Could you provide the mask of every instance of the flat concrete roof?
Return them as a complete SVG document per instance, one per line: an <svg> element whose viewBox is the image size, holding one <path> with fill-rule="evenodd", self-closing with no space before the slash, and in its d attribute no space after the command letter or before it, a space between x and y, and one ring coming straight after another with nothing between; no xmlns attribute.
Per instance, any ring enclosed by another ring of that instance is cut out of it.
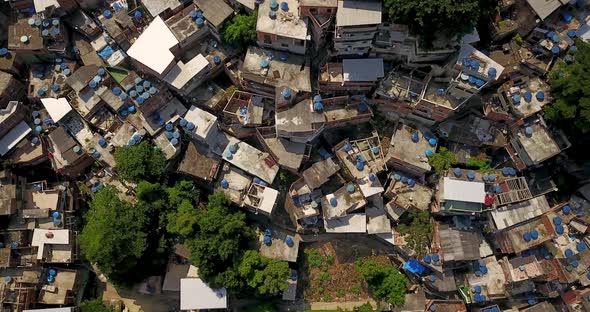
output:
<svg viewBox="0 0 590 312"><path fill-rule="evenodd" d="M217 117L214 115L195 106L191 106L184 117L188 122L192 122L195 126L194 131L184 130L204 141L207 141L213 131L216 131L217 127Z"/></svg>
<svg viewBox="0 0 590 312"><path fill-rule="evenodd" d="M236 138L226 135L228 142L221 155L224 160L245 171L269 183L273 182L278 172L279 167L270 154L263 152L248 144ZM236 153L231 153L230 149L232 145L237 147Z"/></svg>
<svg viewBox="0 0 590 312"><path fill-rule="evenodd" d="M281 60L277 51L250 46L244 59L241 69L242 78L246 78L250 75L256 76L256 79L274 87L285 86L295 91L311 92L311 84L310 67L307 65L304 57L282 52L280 54L287 57L286 61ZM264 70L259 63L263 60L268 60L269 66Z"/></svg>
<svg viewBox="0 0 590 312"><path fill-rule="evenodd" d="M392 199L396 206L399 206L404 209L408 209L414 207L419 210L425 211L429 210L433 195L433 189L418 183L416 183L413 187L403 182L392 179L386 191L386 195L392 195Z"/></svg>
<svg viewBox="0 0 590 312"><path fill-rule="evenodd" d="M371 206L372 207L367 207L366 211L367 221L367 230L368 234L391 233L392 227L389 219L387 215L383 209Z"/></svg>
<svg viewBox="0 0 590 312"><path fill-rule="evenodd" d="M325 123L326 119L324 114L320 112L315 112L313 109L313 104L311 99L304 99L290 108L276 113L275 117L277 132L294 133L304 133L320 131L320 127Z"/></svg>
<svg viewBox="0 0 590 312"><path fill-rule="evenodd" d="M300 241L297 237L289 236L293 239L294 245L291 247L288 246L285 241L289 235L279 231L273 230L271 237L271 244L269 245L264 244L265 232L260 233L258 237L258 242L260 246L259 251L261 255L269 258L292 262L296 262L297 260L298 253Z"/></svg>
<svg viewBox="0 0 590 312"><path fill-rule="evenodd" d="M214 186L216 191L220 191L226 194L226 195L230 200L240 206L243 202L242 199L244 194L248 191L249 187L252 182L252 178L240 169L235 168L228 164L224 164L219 174L218 178ZM225 188L221 187L221 181L227 181L229 187Z"/></svg>
<svg viewBox="0 0 590 312"><path fill-rule="evenodd" d="M199 278L184 278L180 280L180 310L225 309L228 307L227 289L223 288L215 289L211 288Z"/></svg>
<svg viewBox="0 0 590 312"><path fill-rule="evenodd" d="M367 203L366 199L360 191L359 187L353 184L348 184L338 189L334 193L328 194L322 198L321 203L324 216L324 219L332 219L344 217L347 213L364 207ZM347 190L348 186L353 186L354 190L352 193ZM332 199L336 199L336 205L332 206Z"/></svg>
<svg viewBox="0 0 590 312"><path fill-rule="evenodd" d="M57 229L53 230L41 229L34 229L33 234L31 245L38 247L37 258L39 260L43 259L44 252L44 248L46 244L51 245L69 245L70 231L65 229L61 230ZM53 237L47 237L51 235Z"/></svg>
<svg viewBox="0 0 590 312"><path fill-rule="evenodd" d="M157 16L136 40L127 52L128 55L159 74L163 74L164 70L173 62L175 57L170 50L173 47L179 43L179 42L173 33L159 16ZM155 0L151 2L159 2Z"/></svg>
<svg viewBox="0 0 590 312"><path fill-rule="evenodd" d="M277 17L271 18L268 14L272 11L269 4L272 2L267 2L260 5L259 4L256 31L259 32L276 35L281 37L292 38L300 40L308 40L307 22L299 16L299 2L296 0L285 0L280 3L288 3L288 11L284 11L280 8L275 11Z"/></svg>
<svg viewBox="0 0 590 312"><path fill-rule="evenodd" d="M266 213L267 215L271 215L278 197L278 191L267 186L265 186L256 183L252 183L249 188L247 193L243 199L243 203L247 206L256 210L256 212L260 211Z"/></svg>
<svg viewBox="0 0 590 312"><path fill-rule="evenodd" d="M367 233L367 216L363 213L361 214L350 214L340 218L332 219L324 219L324 226L327 233Z"/></svg>
<svg viewBox="0 0 590 312"><path fill-rule="evenodd" d="M338 3L338 7L336 17L336 27L349 26L356 26L380 24L382 21L382 5L381 1L374 1L344 0L340 0Z"/></svg>
<svg viewBox="0 0 590 312"><path fill-rule="evenodd" d="M179 60L174 67L168 72L164 78L164 82L165 81L174 87L178 89L182 89L191 79L208 68L210 65L209 61L201 54L198 54L186 64Z"/></svg>
<svg viewBox="0 0 590 312"><path fill-rule="evenodd" d="M203 15L207 21L209 21L216 28L220 27L227 20L233 15L234 11L231 7L222 0L194 0L194 2L198 7L199 9L203 11Z"/></svg>
<svg viewBox="0 0 590 312"><path fill-rule="evenodd" d="M428 139L425 138L423 133L419 129L415 129L406 125L399 124L392 137L388 153L386 157L387 160L396 159L406 163L408 163L425 171L430 171L431 167L426 156L426 150L436 151L436 146L430 146ZM412 134L416 132L419 136L419 142L412 142Z"/></svg>
<svg viewBox="0 0 590 312"><path fill-rule="evenodd" d="M526 135L523 129L517 133L516 137L530 159L535 165L560 153L561 150L546 128L537 123L530 125L533 130L533 134L529 136Z"/></svg>
<svg viewBox="0 0 590 312"><path fill-rule="evenodd" d="M476 182L466 181L448 178L449 177L444 177L443 183L444 183L443 199L445 200L466 202L483 204L485 201L486 192L485 191L485 183L481 182Z"/></svg>
<svg viewBox="0 0 590 312"><path fill-rule="evenodd" d="M487 73L490 68L496 69L496 76L491 80L497 80L495 79L501 76L505 68L501 65L486 55L469 44L463 44L459 53L459 56L456 64L457 64L463 68L463 59L467 58L478 61L480 65L478 69L478 73L483 76L489 77Z"/></svg>
<svg viewBox="0 0 590 312"><path fill-rule="evenodd" d="M181 1L175 0L143 0L141 3L147 10L151 16L156 18L158 15L168 9L172 10L182 5Z"/></svg>

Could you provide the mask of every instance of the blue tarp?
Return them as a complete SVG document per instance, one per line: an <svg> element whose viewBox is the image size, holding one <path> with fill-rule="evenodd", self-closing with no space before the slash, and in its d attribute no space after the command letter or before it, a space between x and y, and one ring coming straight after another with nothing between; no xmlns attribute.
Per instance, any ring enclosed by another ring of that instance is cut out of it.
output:
<svg viewBox="0 0 590 312"><path fill-rule="evenodd" d="M415 274L420 275L427 269L417 261L413 259L411 259L405 263L403 267L408 271Z"/></svg>
<svg viewBox="0 0 590 312"><path fill-rule="evenodd" d="M99 52L98 53L98 54L101 58L106 59L114 53L114 52L111 46L107 45L104 49Z"/></svg>

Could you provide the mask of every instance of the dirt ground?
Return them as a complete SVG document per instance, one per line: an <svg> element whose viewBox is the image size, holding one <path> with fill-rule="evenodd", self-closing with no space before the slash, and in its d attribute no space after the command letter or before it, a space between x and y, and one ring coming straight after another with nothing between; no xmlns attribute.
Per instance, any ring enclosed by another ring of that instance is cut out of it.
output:
<svg viewBox="0 0 590 312"><path fill-rule="evenodd" d="M307 302L332 302L365 301L370 300L367 286L362 277L355 269L355 260L363 258L371 258L381 261L389 261L388 257L377 247L355 239L338 239L333 241L315 242L304 245L302 256L304 260L300 269L300 287L299 292Z"/></svg>

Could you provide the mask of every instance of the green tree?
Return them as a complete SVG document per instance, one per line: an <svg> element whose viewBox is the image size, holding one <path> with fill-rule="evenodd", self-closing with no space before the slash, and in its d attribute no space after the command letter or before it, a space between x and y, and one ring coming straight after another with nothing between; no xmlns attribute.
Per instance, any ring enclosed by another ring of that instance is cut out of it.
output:
<svg viewBox="0 0 590 312"><path fill-rule="evenodd" d="M365 260L361 259L356 262L355 268L363 277L367 283L371 292L378 298L383 299L389 303L398 306L404 305L406 289L409 280L393 266L390 264L379 263L373 260Z"/></svg>
<svg viewBox="0 0 590 312"><path fill-rule="evenodd" d="M434 169L435 173L441 175L449 169L456 162L456 158L454 153L450 151L445 147L440 147L438 151L432 155L429 159L429 163Z"/></svg>
<svg viewBox="0 0 590 312"><path fill-rule="evenodd" d="M448 38L452 38L454 35L467 33L474 27L480 16L482 9L480 2L485 2L488 0L414 0L410 1L406 0L384 0L386 12L393 22L416 26L414 31L422 35L426 43L431 43L435 34L439 34L444 31Z"/></svg>
<svg viewBox="0 0 590 312"><path fill-rule="evenodd" d="M163 174L166 162L163 152L158 148L154 147L145 141L144 141L137 145L121 147L116 150L114 156L116 163L116 169L122 178L130 181L137 182L144 180L154 181L159 179Z"/></svg>
<svg viewBox="0 0 590 312"><path fill-rule="evenodd" d="M275 295L280 293L285 290L288 286L286 282L290 275L290 270L287 262L272 259L261 256L258 251L252 250L247 250L244 253L238 267L238 271L241 277L245 279L247 285L256 291L259 295Z"/></svg>
<svg viewBox="0 0 590 312"><path fill-rule="evenodd" d="M590 85L584 83L590 79L590 45L580 40L575 40L575 44L578 50L573 56L574 61L569 63L563 61L559 61L549 75L549 82L551 89L551 94L555 101L550 105L545 105L544 110L546 119L556 124L562 125L572 133L580 131L586 134L590 129Z"/></svg>
<svg viewBox="0 0 590 312"><path fill-rule="evenodd" d="M255 42L257 37L256 27L257 19L257 15L256 13L247 15L240 14L235 16L223 30L222 33L222 37L225 43L230 44L234 44L242 48L246 47L251 43Z"/></svg>
<svg viewBox="0 0 590 312"><path fill-rule="evenodd" d="M255 237L254 230L247 226L245 213L229 209L229 201L222 192L211 195L205 209L199 209L196 214L195 230L193 236L187 239L186 243L191 255L191 260L199 269L199 275L206 282L216 287L225 287L231 289L239 289L242 285L239 275L234 268L235 263L239 263L241 256L249 241Z"/></svg>
<svg viewBox="0 0 590 312"><path fill-rule="evenodd" d="M168 214L168 218L167 231L174 234L177 234L184 237L189 237L194 233L195 227L198 221L197 216L198 210L187 200L182 200L177 210L172 212Z"/></svg>
<svg viewBox="0 0 590 312"><path fill-rule="evenodd" d="M120 200L115 189L108 186L98 191L90 202L90 209L86 215L86 223L79 237L80 246L84 254L89 261L97 264L101 271L112 281L117 284L127 284L137 280L136 272L138 263L143 255L147 245L146 234L142 231L145 218L129 204Z"/></svg>
<svg viewBox="0 0 590 312"><path fill-rule="evenodd" d="M430 238L432 231L432 226L430 222L430 213L427 211L421 211L419 212L412 212L402 217L402 223L398 226L398 230L401 234L406 235L406 241L409 247L420 254L425 253L430 245Z"/></svg>
<svg viewBox="0 0 590 312"><path fill-rule="evenodd" d="M112 312L113 310L104 305L102 301L99 299L93 299L95 300L90 300L82 302L79 306L80 310L80 312Z"/></svg>

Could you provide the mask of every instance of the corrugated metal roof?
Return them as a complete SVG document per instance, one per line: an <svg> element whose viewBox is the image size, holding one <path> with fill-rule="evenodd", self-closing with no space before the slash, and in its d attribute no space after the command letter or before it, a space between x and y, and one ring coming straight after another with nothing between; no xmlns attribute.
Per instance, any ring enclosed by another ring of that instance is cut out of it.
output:
<svg viewBox="0 0 590 312"><path fill-rule="evenodd" d="M343 71L344 81L362 82L367 81L376 81L379 79L384 77L384 72L383 59L379 58L375 59L343 59Z"/></svg>

